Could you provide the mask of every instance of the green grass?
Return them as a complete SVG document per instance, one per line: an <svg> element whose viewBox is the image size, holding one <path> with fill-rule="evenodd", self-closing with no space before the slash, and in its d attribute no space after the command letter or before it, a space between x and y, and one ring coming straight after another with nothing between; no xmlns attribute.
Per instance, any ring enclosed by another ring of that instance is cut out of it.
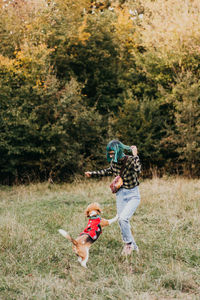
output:
<svg viewBox="0 0 200 300"><path fill-rule="evenodd" d="M77 299L124 299L146 299L150 300L159 299L200 299L200 216L200 180L193 180L177 178L156 179L143 181L140 186L141 198L141 203L131 221L134 236L140 249L140 255L133 254L127 258L121 256L122 244L119 226L115 223L105 229L99 239L91 248L88 269L83 269L77 261L77 257L73 254L71 244L58 233L58 229L62 228L68 231L75 237L83 230L87 222L83 212L90 202L97 201L102 205L104 218L111 218L116 214L115 197L109 190L109 181L101 181L87 180L81 183L76 182L72 184L52 185L45 183L26 186L0 187L0 299Z"/></svg>

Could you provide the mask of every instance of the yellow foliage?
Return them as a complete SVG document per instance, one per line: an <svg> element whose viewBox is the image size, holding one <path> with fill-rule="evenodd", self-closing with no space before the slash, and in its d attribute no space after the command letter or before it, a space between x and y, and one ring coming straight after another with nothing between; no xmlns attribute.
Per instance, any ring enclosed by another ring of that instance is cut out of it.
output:
<svg viewBox="0 0 200 300"><path fill-rule="evenodd" d="M25 80L29 81L34 89L47 89L46 80L50 73L49 55L53 50L47 48L47 45L43 44L36 46L31 44L25 43L21 46L21 50L17 50L14 52L15 58L13 59L0 55L0 68L8 74L15 74L21 77ZM38 74L38 70L40 70L39 72Z"/></svg>
<svg viewBox="0 0 200 300"><path fill-rule="evenodd" d="M126 8L122 10L121 9L117 9L117 16L118 30L120 30L120 29L124 31L125 31L129 30L133 28L133 23L130 18L130 13L129 13L127 8Z"/></svg>
<svg viewBox="0 0 200 300"><path fill-rule="evenodd" d="M144 7L144 13L139 30L141 35L142 44L149 49L153 49L163 56L169 56L171 52L176 55L183 55L186 53L200 53L199 40L200 42L200 0L195 0L191 1L187 0L158 0L154 1L148 0L140 0Z"/></svg>
<svg viewBox="0 0 200 300"><path fill-rule="evenodd" d="M78 29L78 40L84 44L85 44L85 42L89 39L90 35L90 33L85 31L85 30L87 27L87 16L85 16L83 21L81 25Z"/></svg>
<svg viewBox="0 0 200 300"><path fill-rule="evenodd" d="M116 6L115 11L117 17L116 21L113 22L113 24L115 28L116 34L120 48L133 48L135 43L135 35L134 30L135 32L135 26L132 20L131 21L131 16L128 8L124 7L124 9L122 9L117 7Z"/></svg>
<svg viewBox="0 0 200 300"><path fill-rule="evenodd" d="M0 54L0 66L5 68L7 69L11 69L13 66L14 60L4 56Z"/></svg>

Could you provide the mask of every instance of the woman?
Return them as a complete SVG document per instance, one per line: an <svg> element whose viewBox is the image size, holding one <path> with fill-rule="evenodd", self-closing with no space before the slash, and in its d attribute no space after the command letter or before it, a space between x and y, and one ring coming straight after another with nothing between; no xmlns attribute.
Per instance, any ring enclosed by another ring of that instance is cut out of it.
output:
<svg viewBox="0 0 200 300"><path fill-rule="evenodd" d="M140 195L138 185L139 185L138 176L141 170L141 166L136 146L127 146L117 140L113 140L108 143L106 148L107 158L108 162L112 162L109 168L91 172L85 172L86 177L112 176L111 175L115 176L119 175L125 157L124 150L128 150L132 151L132 156L128 156L128 158L125 164L125 168L122 176L123 178L123 184L116 194L116 200L117 208L118 220L120 227L123 241L125 245L121 254L128 255L134 250L140 252L131 232L130 220L140 202Z"/></svg>

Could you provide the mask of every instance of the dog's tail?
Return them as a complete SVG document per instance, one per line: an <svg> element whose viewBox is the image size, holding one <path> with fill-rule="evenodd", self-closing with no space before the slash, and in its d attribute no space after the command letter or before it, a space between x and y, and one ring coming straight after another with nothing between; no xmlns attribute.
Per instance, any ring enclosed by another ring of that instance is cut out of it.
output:
<svg viewBox="0 0 200 300"><path fill-rule="evenodd" d="M76 246L77 245L77 241L72 238L69 234L69 233L62 229L60 229L58 230L61 235L70 241Z"/></svg>

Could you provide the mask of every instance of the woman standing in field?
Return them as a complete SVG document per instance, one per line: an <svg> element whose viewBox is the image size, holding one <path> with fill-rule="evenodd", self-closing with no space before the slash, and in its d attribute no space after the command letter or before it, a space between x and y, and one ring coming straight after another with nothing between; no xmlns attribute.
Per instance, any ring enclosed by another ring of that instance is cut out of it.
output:
<svg viewBox="0 0 200 300"><path fill-rule="evenodd" d="M124 159L126 158L125 164L125 168L123 174L123 184L116 194L116 202L117 208L118 220L120 227L123 241L125 245L121 254L128 255L134 250L140 252L131 232L130 219L136 210L140 202L139 184L138 177L141 170L141 166L136 146L127 146L123 144L117 140L113 140L108 143L106 149L107 159L111 164L109 168L100 170L99 171L85 172L86 177L115 176L119 175L121 169L123 165ZM128 158L124 155L124 150L128 150L132 151L132 156L128 156Z"/></svg>

